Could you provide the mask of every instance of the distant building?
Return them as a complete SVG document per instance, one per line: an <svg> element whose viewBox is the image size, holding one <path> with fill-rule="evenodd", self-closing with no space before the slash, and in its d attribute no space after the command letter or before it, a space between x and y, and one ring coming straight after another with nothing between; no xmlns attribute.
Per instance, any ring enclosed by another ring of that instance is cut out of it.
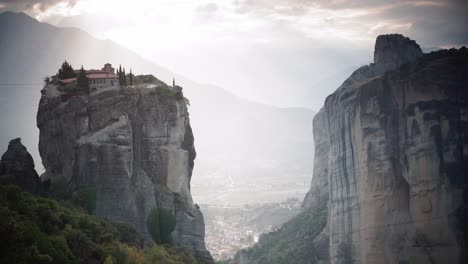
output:
<svg viewBox="0 0 468 264"><path fill-rule="evenodd" d="M101 90L115 89L119 89L120 85L118 76L115 74L115 70L110 63L106 63L101 70L94 69L86 70L86 75L89 80L90 91L93 92ZM60 80L61 83L65 85L75 83L77 78L67 78L69 79ZM80 70L75 70L75 72L78 76Z"/></svg>
<svg viewBox="0 0 468 264"><path fill-rule="evenodd" d="M120 85L119 84L118 76L114 74L104 73L90 73L86 75L89 79L89 83L91 92L92 92L99 89L104 88L112 87L118 89Z"/></svg>

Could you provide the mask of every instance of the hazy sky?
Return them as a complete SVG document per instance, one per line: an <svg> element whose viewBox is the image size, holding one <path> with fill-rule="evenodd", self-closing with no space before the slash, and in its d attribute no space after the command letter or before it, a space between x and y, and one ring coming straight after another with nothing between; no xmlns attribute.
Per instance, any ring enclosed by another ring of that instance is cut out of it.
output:
<svg viewBox="0 0 468 264"><path fill-rule="evenodd" d="M429 1L329 0L222 0L218 1L188 0L135 0L127 1L105 0L0 0L0 10L23 11L41 21L64 27L72 26L81 28L100 38L108 38L173 71L200 82L217 84L244 97L280 106L304 106L318 109L326 96L357 66L372 62L374 38L383 33L402 33L416 40L425 48L458 46L468 43L468 0Z"/></svg>

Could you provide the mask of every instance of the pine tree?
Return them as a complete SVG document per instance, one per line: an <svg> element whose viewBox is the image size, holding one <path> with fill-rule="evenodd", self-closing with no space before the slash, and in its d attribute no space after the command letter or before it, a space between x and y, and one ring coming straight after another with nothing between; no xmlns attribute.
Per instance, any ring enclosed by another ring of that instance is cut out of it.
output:
<svg viewBox="0 0 468 264"><path fill-rule="evenodd" d="M76 72L75 74L74 70L70 64L66 61L62 64L62 65L58 72L58 75L59 79L63 80L64 79L77 77Z"/></svg>

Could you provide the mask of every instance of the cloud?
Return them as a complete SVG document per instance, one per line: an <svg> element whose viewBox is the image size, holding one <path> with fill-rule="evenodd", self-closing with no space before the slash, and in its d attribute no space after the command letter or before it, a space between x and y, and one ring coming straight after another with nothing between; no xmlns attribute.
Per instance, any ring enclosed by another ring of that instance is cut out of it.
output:
<svg viewBox="0 0 468 264"><path fill-rule="evenodd" d="M414 38L424 45L435 45L442 46L449 43L456 44L468 44L468 15L468 1L462 0L376 0L358 0L354 1L348 0L235 0L234 4L238 13L256 15L284 21L291 21L307 35L312 36L320 32L324 35L329 34L339 34L344 37L353 40L373 40L377 35L387 33L402 33Z"/></svg>
<svg viewBox="0 0 468 264"><path fill-rule="evenodd" d="M442 6L450 2L463 2L459 0L432 1L422 0L235 0L234 4L238 7L238 11L243 12L276 12L297 15L302 15L307 13L306 11L311 8L320 9L338 10L349 9L385 9L393 6L402 5L433 6Z"/></svg>
<svg viewBox="0 0 468 264"><path fill-rule="evenodd" d="M214 3L210 3L206 4L197 6L196 11L202 13L206 13L210 14L216 12L218 9L218 5Z"/></svg>
<svg viewBox="0 0 468 264"><path fill-rule="evenodd" d="M77 0L0 0L0 11L8 10L11 11L19 11L28 13L34 15L38 14L58 5L61 5L67 7L71 7L76 4Z"/></svg>

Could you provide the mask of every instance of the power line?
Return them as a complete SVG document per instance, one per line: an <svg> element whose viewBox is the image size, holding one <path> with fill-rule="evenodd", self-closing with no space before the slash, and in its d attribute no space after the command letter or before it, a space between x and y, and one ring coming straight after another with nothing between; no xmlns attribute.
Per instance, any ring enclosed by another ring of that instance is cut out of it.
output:
<svg viewBox="0 0 468 264"><path fill-rule="evenodd" d="M43 85L43 83L0 83L0 85L5 86L22 86L37 85Z"/></svg>

